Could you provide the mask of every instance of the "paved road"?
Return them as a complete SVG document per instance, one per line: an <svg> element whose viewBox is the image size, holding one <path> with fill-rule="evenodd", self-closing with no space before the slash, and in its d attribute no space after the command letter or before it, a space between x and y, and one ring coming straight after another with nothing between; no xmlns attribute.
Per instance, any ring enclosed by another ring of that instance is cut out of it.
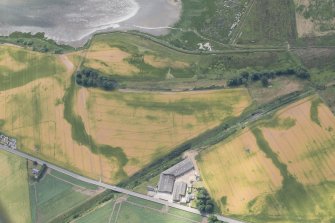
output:
<svg viewBox="0 0 335 223"><path fill-rule="evenodd" d="M91 184L118 192L143 199L157 203L159 203L170 207L175 208L192 213L201 215L200 214L200 212L196 209L188 207L174 203L172 203L157 199L141 194L131 191L115 186L107 184L102 182L87 178L59 167L50 163L34 157L20 151L11 149L6 146L0 144L0 149L16 155L29 160L36 162L41 165L45 164L49 168L57 171L72 177L78 180ZM217 215L218 219L225 222L230 223L244 223L244 222L237 220Z"/></svg>

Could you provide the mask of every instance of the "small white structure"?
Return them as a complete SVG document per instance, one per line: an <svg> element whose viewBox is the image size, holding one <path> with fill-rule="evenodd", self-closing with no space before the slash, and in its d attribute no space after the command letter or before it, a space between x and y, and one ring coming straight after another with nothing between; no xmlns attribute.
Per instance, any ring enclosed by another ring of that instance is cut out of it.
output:
<svg viewBox="0 0 335 223"><path fill-rule="evenodd" d="M10 148L15 150L17 148L16 143L16 139L14 138L9 137L3 134L0 134L0 144L7 146Z"/></svg>

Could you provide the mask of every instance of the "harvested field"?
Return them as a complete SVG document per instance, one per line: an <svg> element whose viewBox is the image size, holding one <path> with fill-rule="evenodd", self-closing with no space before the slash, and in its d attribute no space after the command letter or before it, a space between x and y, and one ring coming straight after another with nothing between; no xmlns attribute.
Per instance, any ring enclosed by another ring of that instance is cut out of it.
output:
<svg viewBox="0 0 335 223"><path fill-rule="evenodd" d="M53 58L57 63L56 75L48 77L35 79L15 88L0 91L0 130L18 139L18 148L28 153L89 177L96 179L101 179L109 183L116 183L138 171L146 165L169 152L176 146L208 129L220 124L223 119L229 116L238 115L250 104L250 98L246 89L215 91L205 91L178 93L108 92L92 89L77 88L72 79L72 74L83 55L79 52Z"/></svg>
<svg viewBox="0 0 335 223"><path fill-rule="evenodd" d="M332 219L334 211L335 173L332 167L335 162L335 118L327 106L322 102L318 96L314 95L291 104L280 110L271 117L256 122L251 127L210 149L201 154L198 161L202 175L207 187L223 213L235 215L240 215L244 219L254 222L272 222L276 221L295 222L326 222ZM267 170L269 174L258 175L253 166ZM259 154L263 154L261 158L254 155L255 150ZM246 194L244 188L248 189Z"/></svg>
<svg viewBox="0 0 335 223"><path fill-rule="evenodd" d="M93 48L86 54L85 61L85 66L98 70L103 73L109 74L132 75L139 72L138 68L128 63L126 60L130 58L131 54L123 51L118 48L112 48L107 46L101 49L95 49L94 45Z"/></svg>
<svg viewBox="0 0 335 223"><path fill-rule="evenodd" d="M154 160L165 155L178 145L186 140L196 136L201 133L220 124L224 119L230 116L238 116L250 103L250 99L246 89L223 90L211 91L181 92L177 93L168 92L104 92L100 90L92 89L82 89L78 92L75 110L80 116L84 123L87 133L91 135L93 140L100 145L109 145L115 148L121 148L127 160L124 169L126 175L131 175ZM114 182L120 180L115 177Z"/></svg>
<svg viewBox="0 0 335 223"><path fill-rule="evenodd" d="M222 212L226 213L228 208L230 213L243 215L244 214L249 214L248 203L257 197L263 197L279 189L281 186L282 177L279 171L271 161L259 148L253 135L248 128L237 136L235 136L209 150L204 152L198 160L198 164L207 187L208 187L211 195L219 206Z"/></svg>
<svg viewBox="0 0 335 223"><path fill-rule="evenodd" d="M285 130L273 128L262 128L263 133L273 151L277 154L280 160L287 165L288 171L296 177L298 181L306 185L314 185L326 181L335 181L335 172L332 167L335 162L335 118L327 106L320 101L317 104L318 97L314 97L303 100L293 104L278 113L280 119L290 118L296 120L296 124L291 128Z"/></svg>
<svg viewBox="0 0 335 223"><path fill-rule="evenodd" d="M27 171L26 160L25 160L3 151L0 151L0 180L1 184L0 189L0 222L10 222L27 223L31 222L30 205L29 199L28 176Z"/></svg>

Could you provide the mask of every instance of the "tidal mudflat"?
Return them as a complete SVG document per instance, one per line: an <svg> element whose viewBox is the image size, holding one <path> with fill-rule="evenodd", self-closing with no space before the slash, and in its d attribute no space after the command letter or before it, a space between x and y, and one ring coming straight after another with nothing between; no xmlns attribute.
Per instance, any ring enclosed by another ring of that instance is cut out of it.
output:
<svg viewBox="0 0 335 223"><path fill-rule="evenodd" d="M44 32L46 36L60 43L64 43L76 46L83 45L95 32L118 30L138 30L157 35L163 34L168 31L168 27L173 25L179 18L181 7L181 2L173 0L157 0L153 1L147 0L87 0L83 1L79 0L2 0L0 3L0 35L8 35L15 31L36 33L37 32Z"/></svg>

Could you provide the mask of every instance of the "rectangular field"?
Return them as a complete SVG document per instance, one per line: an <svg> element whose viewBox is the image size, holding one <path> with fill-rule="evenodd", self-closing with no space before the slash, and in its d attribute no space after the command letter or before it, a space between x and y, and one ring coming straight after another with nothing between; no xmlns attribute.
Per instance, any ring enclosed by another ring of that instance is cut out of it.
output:
<svg viewBox="0 0 335 223"><path fill-rule="evenodd" d="M294 103L276 112L273 116L259 121L248 128L208 150L204 151L198 158L198 163L205 183L210 193L220 208L222 213L240 216L245 219L254 222L271 222L275 221L296 222L317 222L333 220L334 207L335 201L333 196L335 192L335 173L333 167L335 160L335 118L327 106L323 104L319 97L315 95Z"/></svg>

